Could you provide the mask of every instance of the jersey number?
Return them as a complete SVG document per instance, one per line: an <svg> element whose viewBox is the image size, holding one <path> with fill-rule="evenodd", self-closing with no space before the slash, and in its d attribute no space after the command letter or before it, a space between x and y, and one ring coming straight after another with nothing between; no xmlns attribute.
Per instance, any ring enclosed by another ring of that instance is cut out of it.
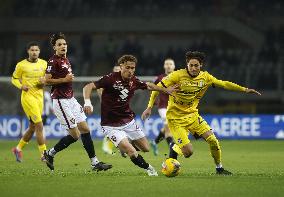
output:
<svg viewBox="0 0 284 197"><path fill-rule="evenodd" d="M48 72L50 72L52 68L52 66L48 66L47 69Z"/></svg>
<svg viewBox="0 0 284 197"><path fill-rule="evenodd" d="M128 96L129 91L126 89L124 89L119 92L122 94L118 95L122 98L120 99L124 99L123 100L127 98Z"/></svg>

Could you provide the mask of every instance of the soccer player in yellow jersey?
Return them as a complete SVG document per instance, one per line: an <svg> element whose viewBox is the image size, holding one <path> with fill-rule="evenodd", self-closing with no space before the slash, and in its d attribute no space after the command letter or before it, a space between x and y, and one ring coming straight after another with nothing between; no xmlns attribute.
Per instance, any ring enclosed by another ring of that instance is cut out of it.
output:
<svg viewBox="0 0 284 197"><path fill-rule="evenodd" d="M205 120L198 114L198 109L197 109L199 101L210 86L214 87L217 86L229 90L255 94L260 95L256 90L243 87L231 82L219 80L205 71L200 71L204 63L205 55L197 51L186 53L186 59L187 67L173 72L161 81L158 86L168 87L175 84L179 84L180 90L173 94L169 99L166 116L170 130L172 134L176 144L171 147L171 152L170 157L177 159L177 152L181 152L186 158L190 157L193 153L193 148L188 137L189 131L192 135L202 137L209 145L212 156L216 165L216 174L231 175L232 173L224 169L221 162L221 148L219 142L212 131L212 130ZM156 98L159 93L154 90L151 95L147 109L142 113L142 120L150 116L153 105Z"/></svg>
<svg viewBox="0 0 284 197"><path fill-rule="evenodd" d="M42 156L43 151L46 150L45 140L43 134L42 111L43 113L43 85L39 79L45 75L45 71L47 66L47 62L39 58L40 50L39 44L35 42L32 42L27 45L28 58L21 61L17 63L16 67L11 80L12 84L22 91L21 96L21 103L24 111L26 115L30 122L29 126L21 139L16 147L12 149L12 151L16 157L16 161L22 162L22 150L25 145L29 142L35 131L39 150ZM43 157L40 158L43 160Z"/></svg>

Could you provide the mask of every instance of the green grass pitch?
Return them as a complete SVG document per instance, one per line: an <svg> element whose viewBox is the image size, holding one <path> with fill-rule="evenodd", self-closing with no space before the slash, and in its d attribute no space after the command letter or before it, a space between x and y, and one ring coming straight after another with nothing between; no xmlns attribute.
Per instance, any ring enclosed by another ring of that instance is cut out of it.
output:
<svg viewBox="0 0 284 197"><path fill-rule="evenodd" d="M174 178L167 178L160 173L161 168L161 164L166 157L164 154L167 153L167 146L164 141L159 145L160 155L155 157L152 152L148 153L142 154L148 162L152 164L159 172L159 177L148 177L145 171L135 166L130 162L129 158L122 158L119 154L113 155L106 155L101 152L101 141L95 141L96 152L100 160L114 164L110 171L96 173L91 171L89 160L84 150L80 141L76 142L67 149L56 155L55 162L55 170L52 174L47 168L39 159L39 155L36 144L34 141L27 145L24 150L24 161L20 163L15 162L15 159L11 152L11 148L16 145L17 141L0 141L0 197L13 196L23 197L26 196L46 196L50 197L55 196L88 196L97 197L126 196L137 197L141 196L145 197L186 196L258 196L269 196L273 197L278 196L284 196L284 141L221 141L223 161L223 166L235 174L227 177L215 175L213 160L209 154L208 145L202 141L193 141L194 149L194 155L188 159L179 157L182 167L180 175ZM48 146L50 147L55 144L56 140L48 140Z"/></svg>

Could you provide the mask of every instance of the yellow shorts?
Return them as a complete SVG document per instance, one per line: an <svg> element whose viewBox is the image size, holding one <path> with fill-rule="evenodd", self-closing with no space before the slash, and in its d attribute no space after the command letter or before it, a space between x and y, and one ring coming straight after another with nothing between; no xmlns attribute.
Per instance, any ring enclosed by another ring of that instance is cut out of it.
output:
<svg viewBox="0 0 284 197"><path fill-rule="evenodd" d="M37 98L33 96L29 96L25 95L27 96L22 97L24 96L21 97L21 103L24 111L28 119L34 123L42 122L43 103L43 99L41 98Z"/></svg>
<svg viewBox="0 0 284 197"><path fill-rule="evenodd" d="M196 135L200 136L211 129L211 128L208 124L198 113L194 113L190 118L180 119L168 119L168 125L171 133L177 145L181 148L190 142L189 137L188 139L189 131L192 135Z"/></svg>

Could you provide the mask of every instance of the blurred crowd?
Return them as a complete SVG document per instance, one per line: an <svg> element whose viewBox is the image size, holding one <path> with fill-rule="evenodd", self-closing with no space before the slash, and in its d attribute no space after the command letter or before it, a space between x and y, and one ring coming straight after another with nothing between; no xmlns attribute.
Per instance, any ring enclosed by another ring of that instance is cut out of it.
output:
<svg viewBox="0 0 284 197"><path fill-rule="evenodd" d="M209 36L205 33L193 42L189 42L186 46L173 45L161 50L153 50L148 48L143 45L143 36L131 36L127 37L122 40L114 35L109 35L104 47L100 49L99 57L93 58L94 50L96 47L92 34L82 34L80 41L80 46L70 43L68 55L71 62L74 66L76 75L84 76L94 74L93 70L98 65L111 68L119 56L125 53L130 53L137 56L139 63L137 70L137 75L157 75L163 71L162 67L164 58L170 57L175 60L177 68L181 68L185 66L185 52L189 50L198 50L207 53L206 69L217 76L237 82L243 82L245 75L246 80L250 80L249 84L257 88L264 89L277 89L277 75L279 75L279 69L283 63L284 36L284 28L272 26L263 25L259 19L276 16L281 17L283 13L284 2L280 0L253 0L249 1L241 0L236 0L228 2L220 0L209 0L195 1L179 0L177 4L175 0L145 0L141 1L121 0L23 0L12 0L10 1L5 1L6 5L12 5L10 11L5 11L9 14L18 17L64 17L68 18L77 17L128 17L132 16L143 17L166 17L168 14L178 16L223 16L230 15L245 23L250 24L265 36L265 41L259 49L253 49L243 44L230 44L226 38L216 38ZM13 56L13 49L9 48L11 44L12 40L7 39L5 40L0 40L0 65L8 65L0 69L1 75L10 75L14 68L16 59ZM52 54L48 41L48 38L42 43L42 57L46 59ZM172 34L173 40L179 36L176 32ZM232 10L237 10L237 12L232 12ZM23 57L26 51L23 51Z"/></svg>

